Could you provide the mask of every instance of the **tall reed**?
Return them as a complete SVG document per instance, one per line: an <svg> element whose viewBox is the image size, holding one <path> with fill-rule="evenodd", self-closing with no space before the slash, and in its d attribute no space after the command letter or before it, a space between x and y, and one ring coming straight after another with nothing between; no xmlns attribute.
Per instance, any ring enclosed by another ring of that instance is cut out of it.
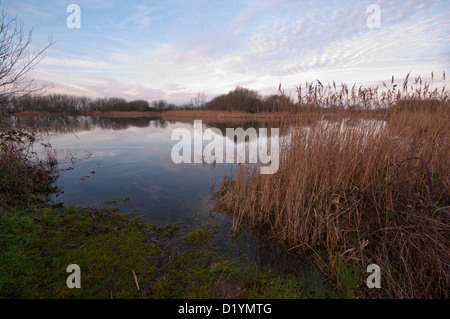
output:
<svg viewBox="0 0 450 319"><path fill-rule="evenodd" d="M382 271L382 289L376 291L379 296L401 298L448 298L449 276L449 230L448 217L450 201L450 150L448 125L450 117L447 92L430 91L430 85L416 79L416 88L409 90L407 77L403 90L397 90L397 86L381 92L371 88L370 100L363 96L355 99L355 105L360 105L361 99L371 106L384 102L386 120L359 120L355 118L334 118L335 121L325 120L322 114L326 101L344 101L352 94L341 90L331 94L320 92L323 86L318 84L305 95L299 98L299 107L306 105L315 107L322 120L313 121L309 119L315 108L295 117L299 124L281 146L279 171L273 175L260 175L257 166L241 165L228 176L216 196L217 209L233 214L236 226L245 221L267 227L271 234L296 249L310 249L322 257L317 259L339 286L339 266L341 261L359 272L361 278L369 276L365 272L367 265L378 264ZM361 280L359 290L372 295ZM335 104L328 107L349 109Z"/></svg>

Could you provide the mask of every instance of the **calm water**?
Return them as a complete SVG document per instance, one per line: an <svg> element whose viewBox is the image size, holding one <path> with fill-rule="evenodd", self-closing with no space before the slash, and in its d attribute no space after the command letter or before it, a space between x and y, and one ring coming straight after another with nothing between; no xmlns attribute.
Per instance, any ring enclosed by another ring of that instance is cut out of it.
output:
<svg viewBox="0 0 450 319"><path fill-rule="evenodd" d="M211 165L207 164L174 164L171 159L171 149L178 142L170 140L172 130L179 127L185 127L192 130L193 126L188 123L166 123L162 125L156 121L150 121L147 127L131 127L119 130L96 127L91 130L74 133L55 134L50 137L51 144L60 156L60 167L64 169L57 183L62 192L55 200L59 200L69 205L94 205L101 206L110 201L117 201L117 205L123 203L126 210L136 210L146 221L158 223L172 223L182 220L191 220L198 211L207 203L211 193L211 180L219 183L230 168L228 164ZM82 179L89 174L89 178Z"/></svg>
<svg viewBox="0 0 450 319"><path fill-rule="evenodd" d="M171 158L172 147L180 141L171 139L172 130L179 128L186 128L194 135L194 122L165 121L157 118L101 118L79 117L41 117L32 119L28 118L16 119L22 124L45 133L43 138L52 144L52 149L56 151L61 172L56 184L61 191L53 198L54 202L63 202L67 205L94 206L102 207L106 204L113 204L129 211L134 211L150 223L173 223L181 221L192 221L198 212L210 207L212 191L220 187L224 176L231 172L234 164L219 163L209 164L205 163L175 164ZM254 127L258 130L257 123L248 122L243 124L203 124L203 131L209 127L215 127L225 133L227 127ZM216 148L216 153L225 151ZM204 141L204 146L210 142ZM257 141L248 141L252 144Z"/></svg>

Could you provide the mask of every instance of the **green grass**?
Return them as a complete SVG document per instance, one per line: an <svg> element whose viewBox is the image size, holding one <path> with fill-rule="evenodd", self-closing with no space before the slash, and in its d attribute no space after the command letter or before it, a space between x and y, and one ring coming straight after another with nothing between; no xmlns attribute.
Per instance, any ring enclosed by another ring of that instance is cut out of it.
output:
<svg viewBox="0 0 450 319"><path fill-rule="evenodd" d="M213 242L214 231L207 227L198 228L183 237L184 248L174 258L170 258L175 252L167 251L160 245L152 242L149 238L157 238L157 242L164 236L172 236L177 232L177 227L148 225L102 210L73 207L64 208L42 207L31 205L26 208L13 208L3 211L0 218L0 298L32 299L75 298L83 299L96 298L181 298L185 299L198 298L202 299L221 298L328 298L330 293L321 285L309 284L301 277L280 275L264 271L255 265L217 258L216 247ZM72 274L66 271L69 264L78 264L81 269L81 288L69 289L66 284L67 278ZM138 281L139 291L134 278L133 270Z"/></svg>
<svg viewBox="0 0 450 319"><path fill-rule="evenodd" d="M208 242L208 240L212 238L214 236L213 235L212 231L204 229L198 229L194 230L186 235L184 236L184 240L189 243L194 244L198 244Z"/></svg>
<svg viewBox="0 0 450 319"><path fill-rule="evenodd" d="M342 258L338 257L336 261L334 271L338 287L343 293L346 298L355 298L361 296L362 292L366 290L364 285L362 284L364 281L362 269L357 269L353 266L346 263Z"/></svg>
<svg viewBox="0 0 450 319"><path fill-rule="evenodd" d="M148 296L150 287L157 274L157 270L151 258L161 253L161 249L154 244L149 244L141 226L105 212L71 207L64 209L44 208L32 206L28 208L12 209L2 212L0 219L0 248L2 252L0 256L0 298L112 298L136 298ZM71 273L66 272L68 264L78 264L81 269L81 289L68 289L66 283L67 278ZM138 290L133 276L133 270L139 280L140 291Z"/></svg>

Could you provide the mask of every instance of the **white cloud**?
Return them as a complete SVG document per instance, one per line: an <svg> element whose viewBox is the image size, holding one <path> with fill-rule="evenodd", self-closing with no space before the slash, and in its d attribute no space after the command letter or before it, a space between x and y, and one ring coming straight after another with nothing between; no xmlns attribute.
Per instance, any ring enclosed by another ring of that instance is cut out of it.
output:
<svg viewBox="0 0 450 319"><path fill-rule="evenodd" d="M238 85L247 85L251 88L274 94L280 82L287 87L293 87L301 82L314 80L359 83L384 80L392 75L404 76L410 71L439 73L450 65L449 53L450 25L446 18L448 14L449 2L416 0L399 3L385 0L380 0L382 28L372 30L366 27L367 15L366 8L372 1L344 1L325 3L314 1L268 1L246 2L244 8L226 23L213 23L214 17L209 17L207 21L195 20L206 13L193 17L183 16L178 20L168 21L181 29L167 27L158 39L149 46L133 42L135 26L157 25L163 21L153 21L163 9L150 3L143 3L131 6L127 16L118 26L130 37L122 40L134 44L129 50L123 49L120 53L107 51L101 58L90 56L88 50L85 56L73 56L53 55L43 61L43 69L37 73L40 78L52 78L59 83L56 89L78 92L84 88L86 94L109 95L152 99L163 98L176 103L186 102L193 94L204 91L208 95L224 93ZM70 79L66 75L68 69L71 73Z"/></svg>

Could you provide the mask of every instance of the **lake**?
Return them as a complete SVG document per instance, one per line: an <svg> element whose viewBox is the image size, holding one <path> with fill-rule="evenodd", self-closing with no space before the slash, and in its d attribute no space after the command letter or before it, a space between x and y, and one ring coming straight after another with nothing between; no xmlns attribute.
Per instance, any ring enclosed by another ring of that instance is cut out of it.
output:
<svg viewBox="0 0 450 319"><path fill-rule="evenodd" d="M214 243L217 247L218 254L227 258L237 258L257 263L275 271L311 271L310 263L288 252L286 248L278 244L271 238L266 238L261 232L247 227L241 230L240 236L233 236L232 227L232 219L229 215L213 210L212 193L221 186L224 177L231 172L235 164L219 163L175 164L171 157L171 150L179 141L170 139L174 129L185 128L194 135L194 121L167 121L160 118L117 118L49 116L47 117L18 117L13 119L18 126L25 126L39 132L57 154L60 172L60 176L56 182L59 192L53 196L52 203L62 202L67 206L86 206L119 208L122 213L132 213L143 218L146 222L161 225L173 224L181 228L176 239L168 244L175 246L182 241L182 237L190 231L204 224L214 225L215 233ZM218 123L203 123L203 129L214 126L224 132L227 128L265 127L264 123L254 122L225 123L223 119ZM255 141L245 141L247 146Z"/></svg>

